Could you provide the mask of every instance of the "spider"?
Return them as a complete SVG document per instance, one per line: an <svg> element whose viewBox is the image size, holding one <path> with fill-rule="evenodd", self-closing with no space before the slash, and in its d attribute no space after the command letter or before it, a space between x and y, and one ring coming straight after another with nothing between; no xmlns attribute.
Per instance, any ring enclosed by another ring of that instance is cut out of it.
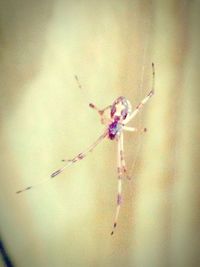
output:
<svg viewBox="0 0 200 267"><path fill-rule="evenodd" d="M118 177L117 198L117 203L113 226L111 233L112 236L117 225L120 209L122 201L122 181L123 177L129 178L127 171L124 154L124 136L123 131L136 132L145 132L148 130L146 128L138 129L134 127L130 127L126 126L139 112L148 101L154 94L155 72L154 63L152 63L152 87L150 91L144 98L136 107L133 111L130 103L125 97L121 96L116 99L112 104L102 109L97 108L97 106L92 103L89 103L89 107L97 111L100 117L101 123L106 126L106 127L102 135L83 152L80 153L71 159L67 159L61 160L66 163L63 167L57 170L51 174L50 178L46 179L39 183L25 188L16 192L18 194L31 189L36 186L55 177L61 173L69 166L85 158L89 152L92 152L95 147L104 139L107 137L110 140L115 140L117 143L117 173ZM77 76L74 76L78 84L79 88L83 88L82 87Z"/></svg>

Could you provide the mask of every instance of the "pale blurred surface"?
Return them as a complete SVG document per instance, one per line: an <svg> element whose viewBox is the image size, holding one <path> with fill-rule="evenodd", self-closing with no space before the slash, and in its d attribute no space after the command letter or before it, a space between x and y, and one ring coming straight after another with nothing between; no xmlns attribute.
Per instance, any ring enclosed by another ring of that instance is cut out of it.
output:
<svg viewBox="0 0 200 267"><path fill-rule="evenodd" d="M0 202L0 234L6 248L15 266L24 267L124 266L149 267L177 266L200 266L200 151L199 147L200 129L199 115L200 103L200 57L200 38L199 27L200 1L138 1L94 1L90 0L80 1L65 0L51 1L10 1L0 0L0 149L1 153ZM84 160L71 167L55 179L21 195L16 195L15 191L45 179L55 170L63 165L60 161L63 157L72 157L86 148L103 132L103 128L95 111L88 109L87 100L101 107L111 104L114 99L120 95L127 97L134 107L149 91L151 84L151 62L155 62L156 70L156 95L145 107L141 115L131 125L147 127L148 133L139 137L128 132L125 137L125 146L127 163L133 177L131 181L124 180L123 189L124 200L121 211L117 230L113 238L109 235L111 228L115 209L117 180L116 171L116 143L105 140ZM74 74L78 75L84 89L80 91L74 79Z"/></svg>

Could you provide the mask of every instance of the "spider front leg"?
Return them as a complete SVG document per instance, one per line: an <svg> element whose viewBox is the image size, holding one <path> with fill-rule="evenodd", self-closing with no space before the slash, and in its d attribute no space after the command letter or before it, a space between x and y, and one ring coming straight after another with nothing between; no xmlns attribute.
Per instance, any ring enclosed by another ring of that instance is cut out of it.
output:
<svg viewBox="0 0 200 267"><path fill-rule="evenodd" d="M60 169L59 169L53 173L51 174L51 178L53 178L62 172L65 168L74 163L80 160L81 160L87 156L87 154L93 150L107 135L107 129L96 141L83 152L79 153L78 155L71 159L67 160L63 159L62 161L66 161L68 163L65 165Z"/></svg>
<svg viewBox="0 0 200 267"><path fill-rule="evenodd" d="M107 135L107 129L96 141L83 152L80 153L73 158L68 160L62 160L67 162L67 164L66 164L61 168L52 173L50 177L49 178L42 181L38 183L27 187L23 189L16 192L18 194L31 189L41 184L50 180L58 175L62 172L68 167L73 164L86 157L88 153L92 151Z"/></svg>
<svg viewBox="0 0 200 267"><path fill-rule="evenodd" d="M113 229L111 233L112 236L114 233L115 228L116 228L119 215L121 205L122 201L122 168L121 157L120 153L121 149L120 136L117 141L117 168L118 180L117 197L117 204L115 216L113 225Z"/></svg>
<svg viewBox="0 0 200 267"><path fill-rule="evenodd" d="M110 105L106 107L103 109L96 108L98 107L92 103L89 103L89 107L97 111L100 116L101 123L104 125L108 125L111 121L104 113L106 110L111 109L112 106Z"/></svg>
<svg viewBox="0 0 200 267"><path fill-rule="evenodd" d="M87 104L89 105L89 107L97 111L100 116L101 116L101 120L102 124L105 124L109 122L108 119L104 118L104 116L103 116L105 111L111 108L111 105L108 106L103 109L99 109L95 104L91 103ZM75 79L79 88L82 90L83 88L81 84L77 75L75 75Z"/></svg>
<svg viewBox="0 0 200 267"><path fill-rule="evenodd" d="M89 107L97 111L101 118L102 125L103 124L105 124L110 122L111 121L107 118L104 118L104 112L109 109L111 109L112 106L110 105L106 107L103 109L96 108L98 107L92 103L89 103Z"/></svg>
<svg viewBox="0 0 200 267"><path fill-rule="evenodd" d="M134 118L139 112L148 101L154 94L155 80L155 72L154 63L152 63L152 88L151 90L146 96L139 104L133 112L125 120L124 124L126 124Z"/></svg>

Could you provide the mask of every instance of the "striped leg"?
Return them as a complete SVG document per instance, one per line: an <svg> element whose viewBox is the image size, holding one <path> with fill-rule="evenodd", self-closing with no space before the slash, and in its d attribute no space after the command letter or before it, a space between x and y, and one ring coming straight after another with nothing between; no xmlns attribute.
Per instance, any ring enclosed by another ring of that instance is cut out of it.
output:
<svg viewBox="0 0 200 267"><path fill-rule="evenodd" d="M100 114L101 112L101 110L96 107L97 106L92 103L89 103L89 107L95 110ZM75 79L80 90L84 89L83 88L81 84L77 75L75 75Z"/></svg>
<svg viewBox="0 0 200 267"><path fill-rule="evenodd" d="M89 103L89 107L97 111L100 116L102 117L101 120L104 121L105 119L103 117L104 112L108 109L111 108L111 105L108 106L103 109L99 109L95 104L91 103ZM79 88L82 90L83 89L81 84L79 80L77 75L75 75L75 79Z"/></svg>
<svg viewBox="0 0 200 267"><path fill-rule="evenodd" d="M92 103L89 103L89 107L95 110L99 113L100 116L104 116L103 115L106 110L111 108L113 106L110 105L106 107L103 109L98 109L97 106Z"/></svg>
<svg viewBox="0 0 200 267"><path fill-rule="evenodd" d="M121 163L123 174L123 176L124 174L126 178L130 179L129 175L128 175L125 161L124 152L124 146L123 137L123 133L121 133L120 140L120 157ZM137 128L132 128L135 129Z"/></svg>
<svg viewBox="0 0 200 267"><path fill-rule="evenodd" d="M121 148L119 147L121 147L120 142L120 137L117 141L118 146L117 153L117 167L118 179L118 183L117 200L117 204L115 216L114 220L113 229L111 233L112 236L114 233L115 227L116 229L119 214L122 200L122 194L121 196L122 190L122 170L121 159L120 152Z"/></svg>
<svg viewBox="0 0 200 267"><path fill-rule="evenodd" d="M152 84L152 88L150 92L146 96L140 103L132 113L125 121L125 125L126 124L134 118L139 112L148 101L154 94L154 90L155 78L155 72L154 63L152 63L152 77L153 75Z"/></svg>
<svg viewBox="0 0 200 267"><path fill-rule="evenodd" d="M57 170L51 174L50 178L44 180L34 185L29 186L23 189L16 192L18 194L31 189L41 184L50 180L61 173L62 172L69 166L78 161L81 160L87 156L87 154L93 150L107 135L107 129L96 141L83 152L78 154L78 155L73 158L69 160L62 160L68 162L62 168Z"/></svg>
<svg viewBox="0 0 200 267"><path fill-rule="evenodd" d="M108 106L103 109L98 109L93 103L89 103L89 107L90 107L98 112L99 116L100 114L101 122L102 124L107 125L111 122L109 118L106 116L105 116L104 112L109 109L111 109L111 105Z"/></svg>
<svg viewBox="0 0 200 267"><path fill-rule="evenodd" d="M93 149L105 138L107 134L107 129L96 141L83 152L80 153L72 159L66 159L68 160L64 159L61 161L67 162L69 163L64 166L64 167L59 170L55 171L51 176L52 178L54 177L64 170L67 166L80 160L81 160L87 156L88 152L92 152Z"/></svg>

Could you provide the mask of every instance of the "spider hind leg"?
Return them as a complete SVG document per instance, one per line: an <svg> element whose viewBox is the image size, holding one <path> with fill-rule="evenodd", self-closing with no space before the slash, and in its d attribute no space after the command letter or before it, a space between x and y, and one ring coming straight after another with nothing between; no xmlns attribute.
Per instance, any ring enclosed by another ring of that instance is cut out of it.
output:
<svg viewBox="0 0 200 267"><path fill-rule="evenodd" d="M121 141L122 132L118 140L117 141L118 146L117 153L117 167L118 181L117 198L117 203L115 215L114 220L113 226L113 230L111 231L111 235L115 234L114 233L115 228L116 230L119 215L122 202L122 179L123 175L122 170L121 151Z"/></svg>

